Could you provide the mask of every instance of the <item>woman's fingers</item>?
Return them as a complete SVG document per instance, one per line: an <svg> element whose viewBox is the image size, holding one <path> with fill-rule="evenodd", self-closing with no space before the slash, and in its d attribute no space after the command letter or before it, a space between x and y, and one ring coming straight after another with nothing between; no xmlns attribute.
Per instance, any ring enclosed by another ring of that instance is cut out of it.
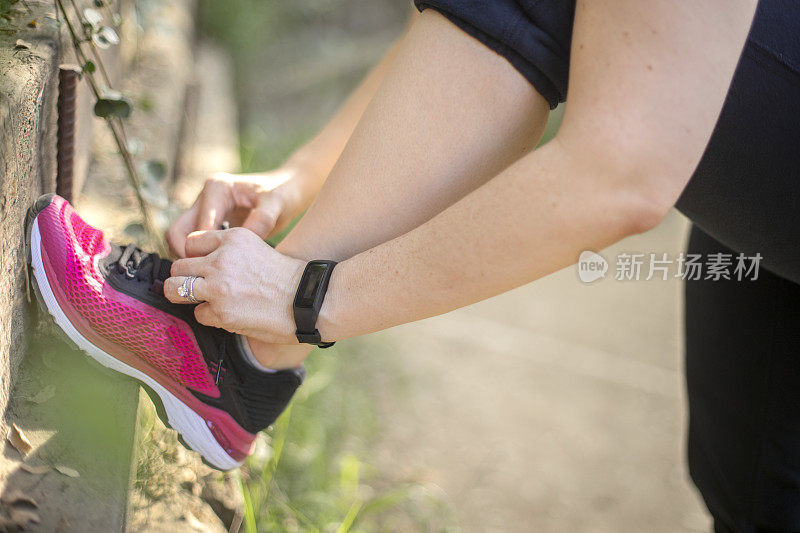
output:
<svg viewBox="0 0 800 533"><path fill-rule="evenodd" d="M167 241L173 253L180 257L185 257L189 255L186 249L185 240L190 233L199 230L219 230L225 217L235 208L230 183L218 178L213 178L206 181L205 186L192 207L182 214L172 225L166 233Z"/></svg>
<svg viewBox="0 0 800 533"><path fill-rule="evenodd" d="M183 213L168 229L166 233L166 240L172 252L179 257L186 257L185 242L188 235L195 230L195 223L197 216L197 208L196 205Z"/></svg>
<svg viewBox="0 0 800 533"><path fill-rule="evenodd" d="M164 281L163 294L169 301L181 304L192 303L187 297L191 276L195 276L192 293L198 304L194 310L196 318L200 323L238 333L255 331L263 342L294 343L294 322L289 309L305 261L281 255L250 230L242 228L233 228L228 230L192 233L187 241L188 252L201 251L204 255L209 249L216 250L207 255L176 260L171 266L171 277Z"/></svg>
<svg viewBox="0 0 800 533"><path fill-rule="evenodd" d="M229 179L230 175L221 173L206 181L202 192L197 202L198 208L195 229L200 231L220 229L222 223L229 212L233 210L235 204L233 192L231 183Z"/></svg>
<svg viewBox="0 0 800 533"><path fill-rule="evenodd" d="M176 260L171 267L171 277L182 276L204 276L208 273L207 269L208 261L206 257L192 257L184 259Z"/></svg>
<svg viewBox="0 0 800 533"><path fill-rule="evenodd" d="M276 191L275 187L288 180L288 176L274 176L266 175L238 180L233 175L221 173L206 181L203 189L192 207L180 216L167 231L167 240L171 250L179 257L189 257L206 255L215 249L220 244L212 237L202 237L193 242L192 233L196 231L212 232L220 229L225 220L242 226L264 239L286 224L287 220L282 220L285 208L284 196ZM265 184L269 184L271 188L265 188Z"/></svg>
<svg viewBox="0 0 800 533"><path fill-rule="evenodd" d="M229 209L223 192L215 192L204 193L199 200L198 205L198 210L195 230L200 231L215 230L220 229L222 223Z"/></svg>
<svg viewBox="0 0 800 533"><path fill-rule="evenodd" d="M192 283L187 276L173 276L164 281L164 294L167 299L174 303L185 304L198 303L191 301L188 294L185 296L181 296L179 291L181 287L191 288L191 293L197 301L203 302L208 300L209 294L207 282L205 278L197 276Z"/></svg>
<svg viewBox="0 0 800 533"><path fill-rule="evenodd" d="M242 225L242 227L250 230L263 239L265 239L272 233L281 214L283 209L283 203L277 195L272 193L260 194L256 207L252 209Z"/></svg>
<svg viewBox="0 0 800 533"><path fill-rule="evenodd" d="M206 256L216 250L221 245L223 231L199 231L190 233L185 240L186 257L192 258Z"/></svg>
<svg viewBox="0 0 800 533"><path fill-rule="evenodd" d="M202 303L196 307L194 311L195 317L198 322L207 326L216 327L220 327L223 325L209 303Z"/></svg>

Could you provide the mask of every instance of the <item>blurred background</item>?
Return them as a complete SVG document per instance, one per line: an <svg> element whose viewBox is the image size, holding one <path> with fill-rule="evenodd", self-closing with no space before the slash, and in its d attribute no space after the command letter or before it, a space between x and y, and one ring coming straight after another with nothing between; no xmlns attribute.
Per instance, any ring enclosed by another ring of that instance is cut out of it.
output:
<svg viewBox="0 0 800 533"><path fill-rule="evenodd" d="M572 267L534 284L449 315L338 344L334 350L318 351L309 360L311 378L286 421L276 429L283 441L282 458L268 478L249 471L245 485L252 498L267 499L265 506L255 510L256 523L267 529L336 522L343 513L356 513L359 530L572 531L707 531L710 523L689 481L684 463L685 398L681 368L681 287L679 281L621 282L609 278L590 286L581 283ZM273 168L326 121L348 93L400 33L409 14L409 4L402 0L261 2L257 0L236 0L224 3L201 1L200 22L203 33L226 50L233 62L242 170L255 171ZM626 240L604 253L608 259L622 251L678 253L683 247L687 222L675 212L655 231ZM553 113L544 143L555 133L563 108ZM357 489L345 480L358 475ZM263 495L268 480L274 489Z"/></svg>

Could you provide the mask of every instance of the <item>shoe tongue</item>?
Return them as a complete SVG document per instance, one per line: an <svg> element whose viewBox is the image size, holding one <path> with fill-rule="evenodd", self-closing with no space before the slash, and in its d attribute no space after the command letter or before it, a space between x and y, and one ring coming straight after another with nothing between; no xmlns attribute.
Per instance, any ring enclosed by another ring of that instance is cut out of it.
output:
<svg viewBox="0 0 800 533"><path fill-rule="evenodd" d="M161 258L159 265L158 270L155 274L155 278L163 282L164 281L171 276L171 269L172 261L167 259Z"/></svg>
<svg viewBox="0 0 800 533"><path fill-rule="evenodd" d="M149 269L154 261L158 260L159 264L156 272L154 272L154 277L153 281L158 281L162 282L170 277L172 261L167 259L161 258L155 253L150 253L137 249L136 253L145 256L138 266L140 268ZM125 251L126 247L122 245L111 243L111 248L106 259L109 263L115 263L119 261Z"/></svg>
<svg viewBox="0 0 800 533"><path fill-rule="evenodd" d="M137 266L138 270L146 271L152 273L153 281L165 281L170 276L172 261L160 258L158 254L150 252L145 252L138 248L137 252L139 255L139 262ZM152 270L155 263L156 269Z"/></svg>

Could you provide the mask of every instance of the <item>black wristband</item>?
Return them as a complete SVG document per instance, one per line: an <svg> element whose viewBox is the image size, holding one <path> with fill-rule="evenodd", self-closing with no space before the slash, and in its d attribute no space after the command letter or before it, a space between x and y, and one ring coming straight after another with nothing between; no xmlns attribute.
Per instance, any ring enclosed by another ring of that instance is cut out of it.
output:
<svg viewBox="0 0 800 533"><path fill-rule="evenodd" d="M322 342L320 334L316 327L317 319L325 297L332 272L337 263L335 261L315 260L309 262L306 266L300 280L293 304L293 311L296 328L296 337L300 343L314 344L321 348L332 346L335 342Z"/></svg>

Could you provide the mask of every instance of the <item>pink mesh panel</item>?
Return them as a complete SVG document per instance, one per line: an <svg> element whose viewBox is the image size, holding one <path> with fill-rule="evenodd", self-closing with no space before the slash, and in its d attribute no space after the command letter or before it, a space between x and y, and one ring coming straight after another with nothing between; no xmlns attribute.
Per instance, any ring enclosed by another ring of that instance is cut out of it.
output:
<svg viewBox="0 0 800 533"><path fill-rule="evenodd" d="M72 240L80 249L84 254L91 256L105 251L105 245L102 231L90 226L82 219L77 214L68 203L64 202L64 228L72 228L72 234L76 237ZM65 221L69 215L69 222Z"/></svg>
<svg viewBox="0 0 800 533"><path fill-rule="evenodd" d="M181 377L182 382L195 389L202 391L209 384L209 373L206 366L199 367L194 363L198 349L195 340L183 331L171 325L166 332L177 352L181 354L178 372Z"/></svg>
<svg viewBox="0 0 800 533"><path fill-rule="evenodd" d="M38 220L42 241L62 289L77 313L88 322L97 334L123 347L176 382L213 397L219 397L219 392L205 364L200 350L188 325L182 321L116 290L107 284L97 267L96 260L107 254L108 250L101 231L86 224L63 199L56 197L51 205L40 213Z"/></svg>

